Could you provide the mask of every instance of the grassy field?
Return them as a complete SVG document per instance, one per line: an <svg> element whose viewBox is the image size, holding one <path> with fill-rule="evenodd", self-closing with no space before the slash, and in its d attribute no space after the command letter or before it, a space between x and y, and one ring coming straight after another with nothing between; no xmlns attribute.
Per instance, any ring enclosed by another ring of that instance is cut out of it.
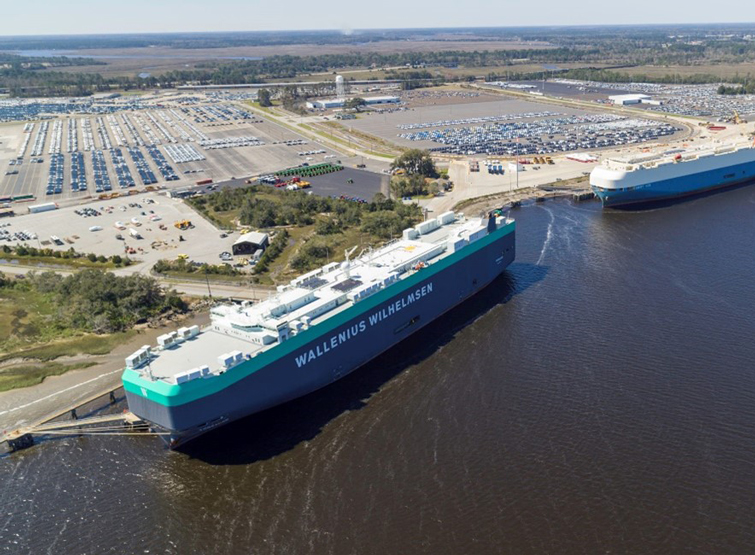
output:
<svg viewBox="0 0 755 555"><path fill-rule="evenodd" d="M688 76L698 74L709 74L717 76L723 79L730 78L738 75L743 77L749 74L755 75L755 62L750 63L730 64L685 65L685 66L672 65L666 66L640 66L615 70L618 72L633 75L645 75L653 77L657 77L677 74L683 76Z"/></svg>
<svg viewBox="0 0 755 555"><path fill-rule="evenodd" d="M0 392L18 388L27 387L41 383L47 377L62 374L70 370L83 369L91 366L96 363L90 362L84 362L73 364L49 363L28 365L24 365L0 368Z"/></svg>
<svg viewBox="0 0 755 555"><path fill-rule="evenodd" d="M289 229L289 245L271 265L269 273L261 279L261 283L285 283L298 276L301 272L294 269L290 266L290 262L306 239L316 235L314 225ZM345 250L358 245L355 255L359 254L360 248L378 244L381 242L353 226L340 233L329 236L331 248L328 259L322 262L326 263L335 261L340 262L345 259Z"/></svg>
<svg viewBox="0 0 755 555"><path fill-rule="evenodd" d="M320 130L312 130L317 134L330 140L338 143L352 150L356 149L365 152L366 154L392 160L401 153L404 149L385 140L365 132L353 128L348 129L339 122L330 121L317 124ZM350 140L343 137L351 138Z"/></svg>
<svg viewBox="0 0 755 555"><path fill-rule="evenodd" d="M206 274L199 272L184 272L176 270L168 270L157 273L159 275L178 280L186 280L195 281L199 283L204 283L209 280L210 283L235 285L245 283L249 281L246 274L233 275L215 274L210 273Z"/></svg>
<svg viewBox="0 0 755 555"><path fill-rule="evenodd" d="M310 56L315 49L317 54L348 54L354 52L374 52L385 54L404 52L499 50L547 49L554 47L546 42L507 40L470 40L463 37L450 37L445 40L424 40L420 41L390 40L360 44L304 44L244 46L213 48L173 48L165 46L147 47L90 49L72 52L71 56L105 56L99 59L107 65L73 66L47 69L43 71L59 71L77 73L98 73L108 77L115 76L130 76L143 72L159 75L171 71L197 67L210 61L229 63L239 57L262 57L279 55Z"/></svg>
<svg viewBox="0 0 755 555"><path fill-rule="evenodd" d="M18 264L24 266L57 266L75 268L98 268L106 270L115 268L115 264L111 261L105 262L92 262L85 256L78 258L66 258L50 256L23 256L12 253L8 253L0 252L0 260L11 261L18 261Z"/></svg>
<svg viewBox="0 0 755 555"><path fill-rule="evenodd" d="M25 358L43 361L50 361L62 356L74 356L80 354L107 354L114 347L130 337L135 332L129 332L107 335L99 335L79 333L57 327L53 318L58 308L51 302L49 297L35 292L8 288L0 290L0 363L16 358Z"/></svg>

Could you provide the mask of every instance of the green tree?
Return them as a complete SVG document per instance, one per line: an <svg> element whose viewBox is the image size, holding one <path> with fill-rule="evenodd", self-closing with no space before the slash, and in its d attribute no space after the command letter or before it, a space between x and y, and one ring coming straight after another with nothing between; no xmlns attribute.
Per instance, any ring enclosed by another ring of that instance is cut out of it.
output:
<svg viewBox="0 0 755 555"><path fill-rule="evenodd" d="M392 169L403 169L408 175L417 174L433 178L438 177L438 173L431 156L429 152L421 149L409 149L395 159L391 165Z"/></svg>
<svg viewBox="0 0 755 555"><path fill-rule="evenodd" d="M384 210L366 214L363 219L363 223L361 227L362 231L384 239L388 239L400 235L403 230L409 226L399 214L393 211Z"/></svg>
<svg viewBox="0 0 755 555"><path fill-rule="evenodd" d="M353 98L349 99L345 102L344 106L345 108L354 110L358 112L367 104L364 98L358 97Z"/></svg>
<svg viewBox="0 0 755 555"><path fill-rule="evenodd" d="M343 232L342 229L337 220L333 218L329 218L327 219L321 219L317 221L315 228L316 233L319 235L329 235Z"/></svg>
<svg viewBox="0 0 755 555"><path fill-rule="evenodd" d="M429 194L430 190L425 178L420 174L412 174L405 178L394 178L391 183L391 187L392 191L396 197L401 198L410 196L425 195Z"/></svg>
<svg viewBox="0 0 755 555"><path fill-rule="evenodd" d="M258 101L261 107L268 107L272 106L271 94L268 89L260 89L258 93Z"/></svg>

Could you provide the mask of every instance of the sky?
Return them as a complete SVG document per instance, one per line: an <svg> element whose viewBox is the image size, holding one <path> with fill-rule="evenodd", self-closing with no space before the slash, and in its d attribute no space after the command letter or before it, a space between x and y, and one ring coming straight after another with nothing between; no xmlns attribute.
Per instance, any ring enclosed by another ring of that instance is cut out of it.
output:
<svg viewBox="0 0 755 555"><path fill-rule="evenodd" d="M377 2L355 2L351 0L129 0L112 1L94 0L35 0L31 2L16 0L0 0L0 35L77 34L244 31L267 30L400 28L429 27L487 27L510 26L680 23L755 22L755 3L751 0L686 0L633 0L629 2L611 2L604 0L540 0L536 3L510 0L383 0Z"/></svg>

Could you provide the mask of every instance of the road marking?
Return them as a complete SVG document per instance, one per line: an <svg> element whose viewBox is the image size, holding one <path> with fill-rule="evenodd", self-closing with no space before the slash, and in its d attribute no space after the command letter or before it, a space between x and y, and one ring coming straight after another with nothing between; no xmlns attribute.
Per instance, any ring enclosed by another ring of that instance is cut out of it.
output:
<svg viewBox="0 0 755 555"><path fill-rule="evenodd" d="M26 404L15 407L4 411L0 411L0 416L19 410L26 408L39 402L47 400L61 394L75 389L98 380L104 377L117 373L122 372L122 369L103 374L91 379L69 387L41 398L37 399Z"/></svg>

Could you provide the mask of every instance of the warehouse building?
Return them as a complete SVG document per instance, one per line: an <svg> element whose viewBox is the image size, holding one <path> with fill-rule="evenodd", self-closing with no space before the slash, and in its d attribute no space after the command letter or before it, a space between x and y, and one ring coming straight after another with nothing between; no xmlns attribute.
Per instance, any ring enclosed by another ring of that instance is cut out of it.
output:
<svg viewBox="0 0 755 555"><path fill-rule="evenodd" d="M622 95L614 95L608 97L611 102L616 105L626 105L639 104L647 101L651 99L651 97L647 95L643 94L626 94Z"/></svg>
<svg viewBox="0 0 755 555"><path fill-rule="evenodd" d="M254 253L259 250L264 251L269 243L269 238L267 234L258 232L250 232L240 236L232 246L232 253L234 256L241 255L249 255Z"/></svg>
<svg viewBox="0 0 755 555"><path fill-rule="evenodd" d="M337 98L333 99L325 99L309 101L306 103L307 109L316 109L323 110L344 107L347 99L343 98ZM376 96L374 97L365 97L364 99L367 105L375 105L396 103L400 103L400 98L396 96Z"/></svg>

